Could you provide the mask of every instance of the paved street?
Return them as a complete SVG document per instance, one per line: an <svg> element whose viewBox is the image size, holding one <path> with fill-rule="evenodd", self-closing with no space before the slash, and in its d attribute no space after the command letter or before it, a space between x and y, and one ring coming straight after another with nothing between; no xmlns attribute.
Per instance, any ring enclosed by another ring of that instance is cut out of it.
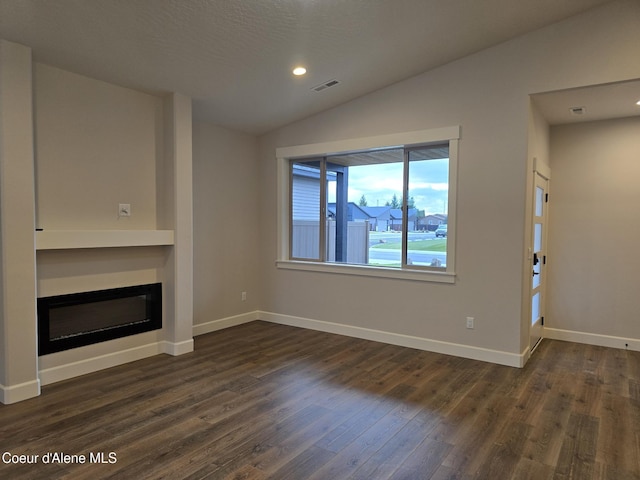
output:
<svg viewBox="0 0 640 480"><path fill-rule="evenodd" d="M446 266L446 253L442 252L431 252L427 251L411 250L411 241L435 239L434 232L409 232L408 237L409 246L408 253L408 257L411 262L416 265L431 265L435 259L441 262L441 266ZM369 248L369 262L372 264L380 264L399 265L401 262L401 249L395 250L375 248ZM396 243L400 246L402 239L402 235L398 232L370 232L369 247L382 243L391 244Z"/></svg>

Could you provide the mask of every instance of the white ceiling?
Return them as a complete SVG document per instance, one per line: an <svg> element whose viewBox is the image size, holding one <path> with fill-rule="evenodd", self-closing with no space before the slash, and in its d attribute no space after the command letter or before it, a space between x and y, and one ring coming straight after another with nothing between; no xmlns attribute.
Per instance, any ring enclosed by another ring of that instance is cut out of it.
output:
<svg viewBox="0 0 640 480"><path fill-rule="evenodd" d="M532 95L533 101L550 125L566 124L635 116L640 116L640 107L636 104L640 99L640 80L620 82L544 93ZM572 113L574 108L581 108L583 113L579 114Z"/></svg>
<svg viewBox="0 0 640 480"><path fill-rule="evenodd" d="M158 94L176 90L193 98L195 116L229 128L259 134L319 112L401 80L605 3L611 0L100 0L0 0L0 38L32 46L35 60L109 82ZM291 76L291 69L298 64L306 65L309 74L300 78ZM314 91L313 87L336 78L340 83L321 92Z"/></svg>

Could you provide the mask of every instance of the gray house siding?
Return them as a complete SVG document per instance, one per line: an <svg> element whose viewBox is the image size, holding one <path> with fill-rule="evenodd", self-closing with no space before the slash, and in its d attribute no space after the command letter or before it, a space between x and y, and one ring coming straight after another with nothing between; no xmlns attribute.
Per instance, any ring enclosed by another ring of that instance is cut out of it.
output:
<svg viewBox="0 0 640 480"><path fill-rule="evenodd" d="M293 202L292 207L294 220L313 220L318 221L319 217L320 193L320 186L318 178L311 178L306 176L294 175L292 185L292 196Z"/></svg>

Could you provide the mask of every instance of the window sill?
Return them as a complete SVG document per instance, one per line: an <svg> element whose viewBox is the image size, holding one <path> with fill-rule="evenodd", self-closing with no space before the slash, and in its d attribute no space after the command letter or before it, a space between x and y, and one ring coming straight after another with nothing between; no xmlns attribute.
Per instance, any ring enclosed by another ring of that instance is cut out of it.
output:
<svg viewBox="0 0 640 480"><path fill-rule="evenodd" d="M440 272L429 270L415 270L367 266L359 265L333 264L287 260L280 260L276 262L277 268L283 269L307 271L338 274L374 277L390 279L398 279L414 281L454 284L456 278L454 272Z"/></svg>

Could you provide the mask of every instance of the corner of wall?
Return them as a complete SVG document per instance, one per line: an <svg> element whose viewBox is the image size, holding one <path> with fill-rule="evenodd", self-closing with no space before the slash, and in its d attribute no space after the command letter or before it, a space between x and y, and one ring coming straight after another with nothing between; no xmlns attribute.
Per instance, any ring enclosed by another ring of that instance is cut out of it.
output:
<svg viewBox="0 0 640 480"><path fill-rule="evenodd" d="M0 334L2 338L0 388L3 403L9 403L38 395L40 390L38 381L36 319L35 217L34 146L32 71L31 48L0 40L0 232L2 239L0 254L2 297L0 321Z"/></svg>

